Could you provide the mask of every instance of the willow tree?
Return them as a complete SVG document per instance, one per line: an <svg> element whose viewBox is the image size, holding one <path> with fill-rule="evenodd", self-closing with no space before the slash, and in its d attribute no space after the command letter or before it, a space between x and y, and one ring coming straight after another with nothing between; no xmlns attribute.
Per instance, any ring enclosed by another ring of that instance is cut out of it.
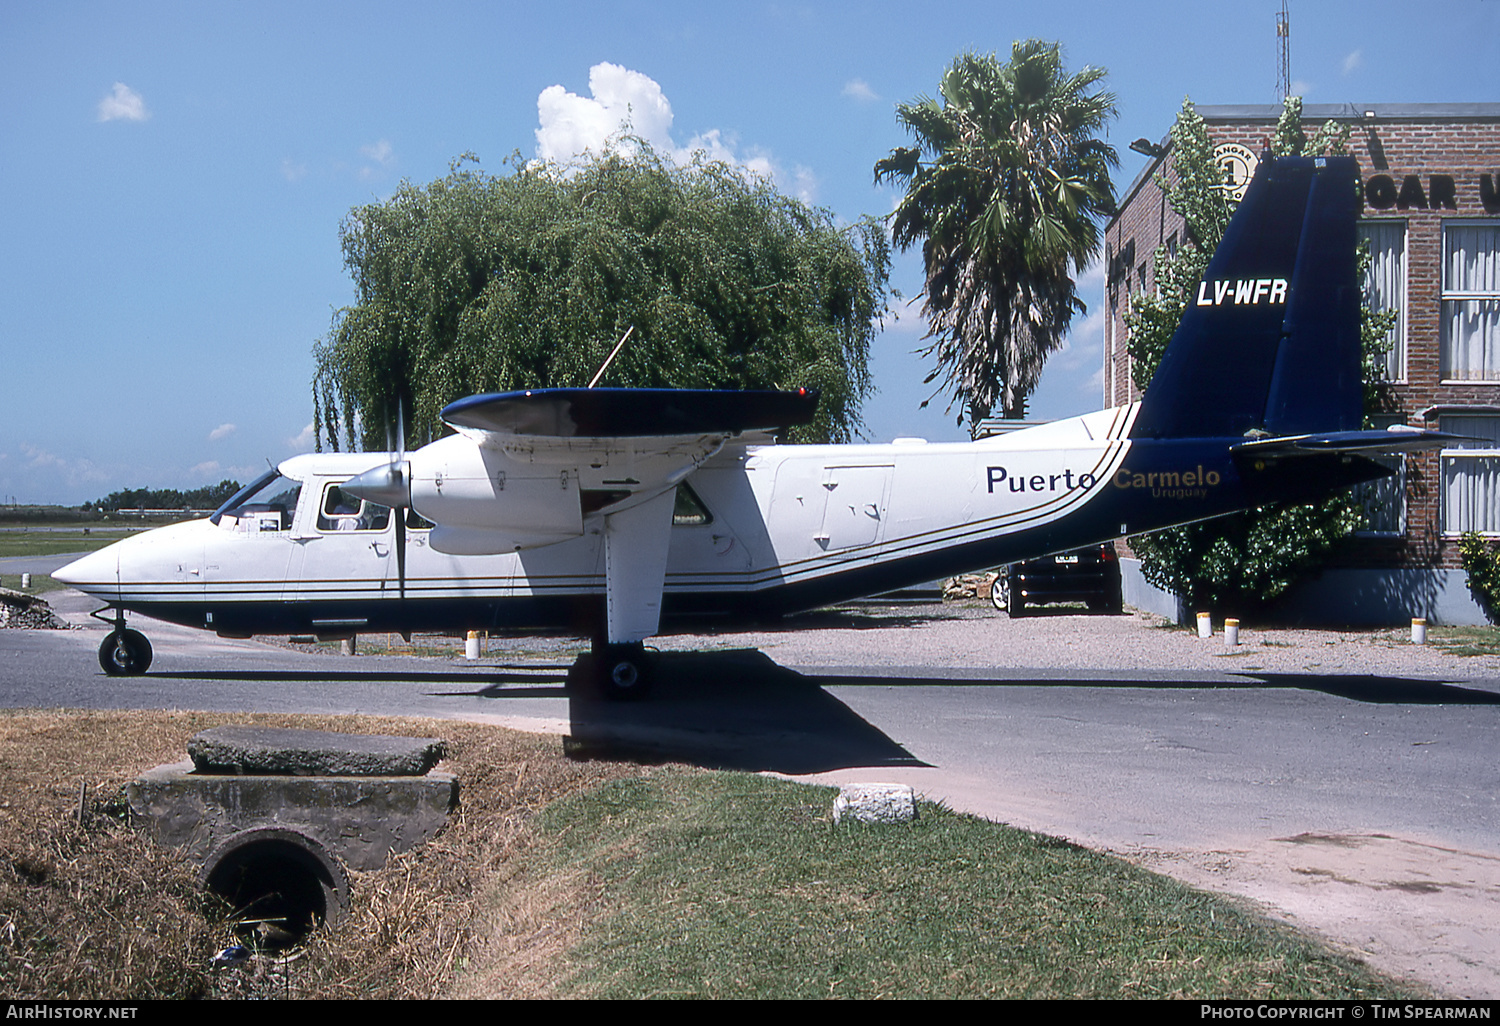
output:
<svg viewBox="0 0 1500 1026"><path fill-rule="evenodd" d="M956 59L939 84L940 101L925 96L897 106L898 120L917 140L914 146L897 148L874 166L875 179L904 182L908 190L893 214L892 237L903 250L921 242L925 272L923 312L929 323L927 351L938 365L927 380L943 379L943 387L966 411L972 430L998 406L1009 416L1020 416L1048 355L1060 347L1074 314L1086 311L1076 292L1075 274L1098 253L1100 220L1114 209L1110 169L1119 164L1115 149L1095 137L1115 115L1114 95L1097 87L1107 72L1091 66L1068 76L1058 44L1032 40L1014 43L1010 62L968 53Z"/></svg>
<svg viewBox="0 0 1500 1026"><path fill-rule="evenodd" d="M314 398L320 445L384 448L400 404L411 443L441 433L439 410L451 400L482 392L586 385L622 336L631 335L599 384L626 387L817 388L822 394L817 421L798 430L800 440L848 441L859 430L861 404L870 391L868 348L885 304L890 251L877 221L846 226L737 168L712 161L677 167L643 147L631 156L609 155L571 169L518 163L500 176L456 163L448 176L421 188L405 182L388 201L354 208L341 226L343 253L359 295L315 347Z"/></svg>

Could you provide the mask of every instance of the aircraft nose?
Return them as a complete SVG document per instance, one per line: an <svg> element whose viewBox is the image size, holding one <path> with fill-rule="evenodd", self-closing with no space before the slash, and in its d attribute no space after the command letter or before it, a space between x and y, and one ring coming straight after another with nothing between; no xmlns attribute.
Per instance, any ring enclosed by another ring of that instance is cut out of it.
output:
<svg viewBox="0 0 1500 1026"><path fill-rule="evenodd" d="M118 564L119 557L116 544L101 550L87 554L50 574L54 579L72 588L92 594L97 594L118 589Z"/></svg>

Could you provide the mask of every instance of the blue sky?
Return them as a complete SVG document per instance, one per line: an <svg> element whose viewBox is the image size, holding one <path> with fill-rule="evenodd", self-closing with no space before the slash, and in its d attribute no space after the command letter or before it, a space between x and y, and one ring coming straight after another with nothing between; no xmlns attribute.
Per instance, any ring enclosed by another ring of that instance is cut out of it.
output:
<svg viewBox="0 0 1500 1026"><path fill-rule="evenodd" d="M0 12L0 501L78 503L124 487L191 487L254 473L310 445L312 346L354 294L338 246L338 224L352 206L386 198L403 178L426 184L468 150L494 173L513 152L528 158L589 139L589 130L626 103L671 150L702 146L773 175L780 186L848 220L891 210L896 191L872 185L871 165L906 140L893 118L894 103L935 91L942 70L963 50L1007 53L1014 38L1060 40L1070 66L1104 65L1121 113L1108 134L1123 158L1116 185L1123 189L1143 166L1129 141L1163 136L1185 94L1202 103L1275 102L1277 2L975 3L368 3L6 2ZM1292 73L1307 102L1500 102L1500 0L1340 4L1291 0ZM941 397L922 412L921 321L913 307L889 325L873 350L877 392L865 407L868 437L962 438ZM1067 350L1050 361L1032 413L1059 418L1099 407L1100 330L1093 317L1077 322ZM915 253L898 258L892 285L914 297L922 281ZM1088 273L1083 292L1093 314L1102 304L1102 280Z"/></svg>

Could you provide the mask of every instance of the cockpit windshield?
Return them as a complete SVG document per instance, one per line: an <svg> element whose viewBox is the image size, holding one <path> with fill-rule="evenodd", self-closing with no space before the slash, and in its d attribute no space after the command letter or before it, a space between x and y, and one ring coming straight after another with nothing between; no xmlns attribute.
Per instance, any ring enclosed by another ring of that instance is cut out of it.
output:
<svg viewBox="0 0 1500 1026"><path fill-rule="evenodd" d="M258 522L260 530L290 530L302 486L300 482L283 475L272 469L233 496L211 516L210 520L217 525L227 517L231 526L253 520Z"/></svg>

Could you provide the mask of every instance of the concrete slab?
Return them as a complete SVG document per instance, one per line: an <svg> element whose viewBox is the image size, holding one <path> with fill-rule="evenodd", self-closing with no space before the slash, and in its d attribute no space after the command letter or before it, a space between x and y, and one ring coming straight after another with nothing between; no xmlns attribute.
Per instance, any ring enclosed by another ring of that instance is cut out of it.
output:
<svg viewBox="0 0 1500 1026"><path fill-rule="evenodd" d="M199 773L313 776L422 776L441 760L445 748L442 739L342 733L232 725L207 729L194 736L186 748Z"/></svg>
<svg viewBox="0 0 1500 1026"><path fill-rule="evenodd" d="M192 855L203 859L231 836L258 827L280 827L310 836L354 869L375 869L383 865L389 852L402 852L429 840L443 828L460 795L456 775L428 771L424 776L338 776L306 777L206 774L195 772L192 761L157 766L127 786L127 800L132 814L160 844L184 848Z"/></svg>

